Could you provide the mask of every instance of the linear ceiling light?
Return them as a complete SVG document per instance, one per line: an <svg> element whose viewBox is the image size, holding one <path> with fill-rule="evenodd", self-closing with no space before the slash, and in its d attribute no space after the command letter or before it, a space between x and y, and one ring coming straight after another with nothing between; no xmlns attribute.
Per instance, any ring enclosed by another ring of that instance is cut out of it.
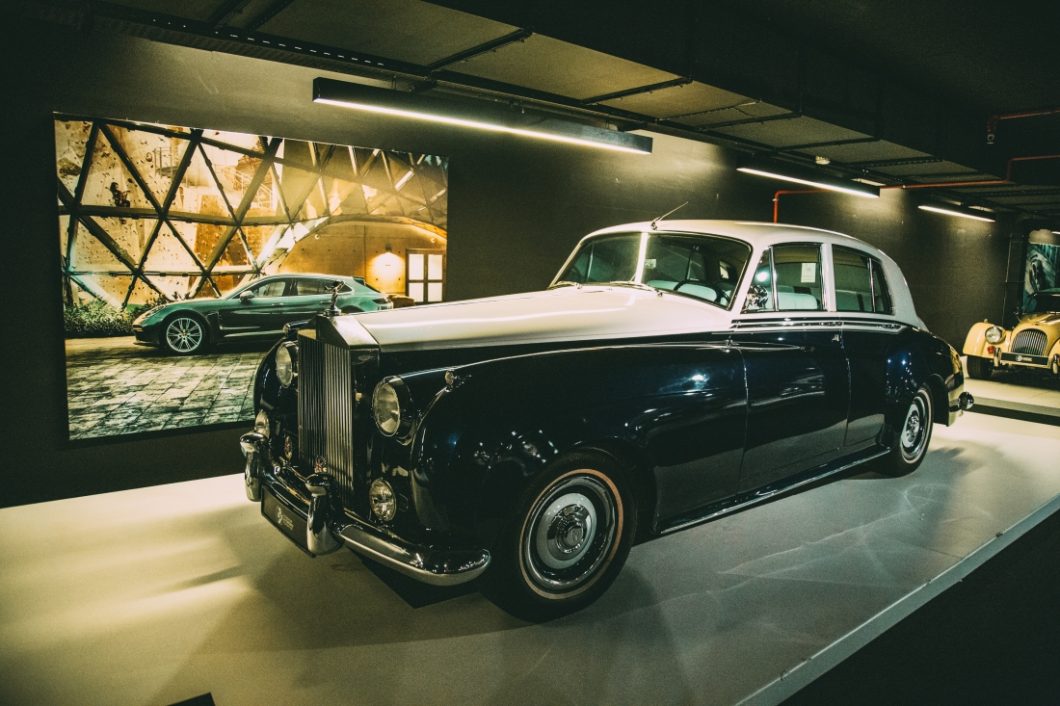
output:
<svg viewBox="0 0 1060 706"><path fill-rule="evenodd" d="M826 176L808 176L804 178L787 173L782 173L769 166L753 164L738 167L738 171L754 175L803 185L825 190L837 192L867 198L879 198L879 188L863 184L833 179Z"/></svg>
<svg viewBox="0 0 1060 706"><path fill-rule="evenodd" d="M426 121L434 123L526 137L562 143L636 154L651 154L653 140L648 137L551 118L521 113L499 112L488 107L476 109L467 104L316 77L313 83L313 102L332 105L379 114Z"/></svg>
<svg viewBox="0 0 1060 706"><path fill-rule="evenodd" d="M927 205L918 205L919 209L935 213L943 214L948 216L964 218L977 221L994 223L995 219L960 210L956 207L942 207Z"/></svg>

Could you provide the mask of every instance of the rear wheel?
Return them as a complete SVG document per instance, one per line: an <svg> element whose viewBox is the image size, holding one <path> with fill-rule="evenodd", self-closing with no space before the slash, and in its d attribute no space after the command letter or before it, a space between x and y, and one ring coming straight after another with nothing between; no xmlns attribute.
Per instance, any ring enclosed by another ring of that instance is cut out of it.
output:
<svg viewBox="0 0 1060 706"><path fill-rule="evenodd" d="M915 470L921 463L926 454L933 431L933 409L930 391L922 385L913 396L900 419L897 438L893 448L881 463L881 470L887 474L896 476L908 474Z"/></svg>
<svg viewBox="0 0 1060 706"><path fill-rule="evenodd" d="M968 356L967 363L967 369L970 377L974 379L989 379L993 372L993 364L992 359L973 356Z"/></svg>
<svg viewBox="0 0 1060 706"><path fill-rule="evenodd" d="M489 588L495 601L512 614L530 620L545 620L581 609L596 600L610 585L626 560L636 529L636 508L626 474L612 458L597 452L576 452L560 458L525 492L512 518L500 537L490 575Z"/></svg>

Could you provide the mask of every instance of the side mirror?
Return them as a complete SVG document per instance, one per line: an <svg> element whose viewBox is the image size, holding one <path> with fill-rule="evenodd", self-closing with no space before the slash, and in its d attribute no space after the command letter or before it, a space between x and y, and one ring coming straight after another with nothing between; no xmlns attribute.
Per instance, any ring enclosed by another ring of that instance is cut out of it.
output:
<svg viewBox="0 0 1060 706"><path fill-rule="evenodd" d="M254 292L250 291L244 291L239 294L239 300L244 304L248 303L256 296Z"/></svg>

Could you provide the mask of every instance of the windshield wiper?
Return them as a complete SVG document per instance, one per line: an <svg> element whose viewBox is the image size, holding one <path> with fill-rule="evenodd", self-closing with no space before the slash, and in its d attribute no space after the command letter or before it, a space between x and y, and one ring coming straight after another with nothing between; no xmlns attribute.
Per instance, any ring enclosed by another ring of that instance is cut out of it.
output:
<svg viewBox="0 0 1060 706"><path fill-rule="evenodd" d="M572 286L581 287L582 283L566 280L560 280L551 285L550 285L548 289L556 288L566 286Z"/></svg>

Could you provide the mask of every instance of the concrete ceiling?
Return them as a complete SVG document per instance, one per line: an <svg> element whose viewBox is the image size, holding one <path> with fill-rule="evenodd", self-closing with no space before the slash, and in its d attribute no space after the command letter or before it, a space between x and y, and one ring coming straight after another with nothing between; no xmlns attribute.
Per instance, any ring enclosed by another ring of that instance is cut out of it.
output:
<svg viewBox="0 0 1060 706"><path fill-rule="evenodd" d="M939 197L1012 211L1057 226L1060 219L1060 159L1012 159L1060 153L1060 60L1051 36L1060 25L1060 4L1034 11L975 0L893 0L887 4L860 0L713 0L662 0L638 5L590 0L575 3L497 2L490 0L225 0L104 0L90 4L53 0L23 3L22 11L60 21L82 21L89 11L94 22L155 39L393 80L406 89L512 100L532 108L626 129L642 128L711 142L802 166L827 157L832 175L868 178L887 184L969 183L938 189ZM1006 179L1012 183L976 185Z"/></svg>

